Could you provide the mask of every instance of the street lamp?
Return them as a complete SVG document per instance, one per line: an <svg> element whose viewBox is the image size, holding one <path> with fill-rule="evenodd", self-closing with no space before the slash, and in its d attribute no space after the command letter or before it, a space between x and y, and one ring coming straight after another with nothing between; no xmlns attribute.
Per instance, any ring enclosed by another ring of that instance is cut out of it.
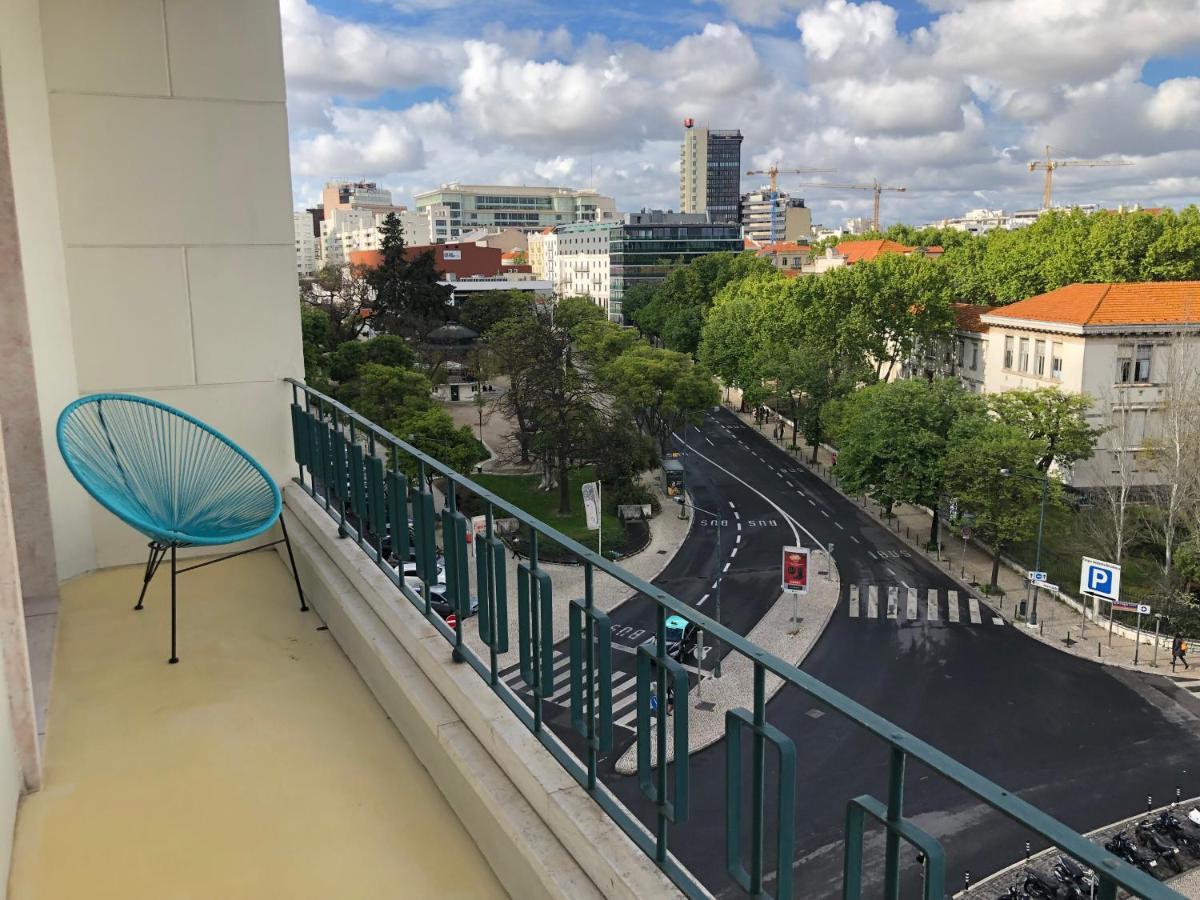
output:
<svg viewBox="0 0 1200 900"><path fill-rule="evenodd" d="M1042 485L1040 514L1036 548L1035 571L1041 571L1040 561L1042 545L1046 502L1050 480L1048 474L1044 473L1041 479L1017 473L1008 468L1000 468L999 475L1006 477L1016 477L1035 482L1040 481ZM1037 627L1037 604L1040 587L1040 582L1033 582L1032 604L1027 622L1030 627Z"/></svg>
<svg viewBox="0 0 1200 900"><path fill-rule="evenodd" d="M723 624L721 614L721 566L722 528L720 515L696 506L688 501L681 495L674 497L675 502L692 510L712 517L716 523L718 548L714 556L716 569L715 578L716 619L718 623ZM721 643L718 635L715 650L717 655L715 664L713 668L713 675L717 678L721 678ZM702 678L703 659L699 659L698 664Z"/></svg>

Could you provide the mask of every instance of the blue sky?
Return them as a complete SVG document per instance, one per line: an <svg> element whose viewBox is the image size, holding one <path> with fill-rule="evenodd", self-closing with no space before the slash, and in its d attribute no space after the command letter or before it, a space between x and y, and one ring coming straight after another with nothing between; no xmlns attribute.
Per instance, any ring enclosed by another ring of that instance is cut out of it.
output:
<svg viewBox="0 0 1200 900"><path fill-rule="evenodd" d="M1063 201L1182 206L1200 191L1200 0L865 0L692 0L591 3L518 0L454 3L449 0L282 0L296 203L312 202L325 179L368 176L392 188L398 202L411 202L412 193L450 181L593 184L626 209L677 206L679 121L687 114L715 127L741 127L745 168L781 164L837 168L833 181L879 179L909 188L885 209L885 219L923 222L982 206L1015 209L1037 205L1041 184L1023 165L1047 142L1062 156L1121 158L1133 167L1072 170L1058 181L1055 196ZM830 225L867 210L870 196L797 189L814 209L814 219Z"/></svg>

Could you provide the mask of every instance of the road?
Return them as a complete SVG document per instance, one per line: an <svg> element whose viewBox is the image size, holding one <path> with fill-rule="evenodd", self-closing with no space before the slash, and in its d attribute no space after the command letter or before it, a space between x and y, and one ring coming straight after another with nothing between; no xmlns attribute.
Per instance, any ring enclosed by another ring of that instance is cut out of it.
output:
<svg viewBox="0 0 1200 900"><path fill-rule="evenodd" d="M1200 703L1155 677L1115 670L1062 654L994 620L988 608L968 599L959 584L730 413L723 410L681 436L689 490L697 507L723 514L719 549L712 515L698 513L687 542L654 583L714 616L716 574L721 570L721 621L746 634L778 595L780 546L794 541L793 521L805 545L832 543L843 588L838 608L801 668L1081 831L1136 813L1150 793L1160 800L1181 786L1186 796L1200 794ZM842 833L847 799L863 792L886 798L887 750L878 741L794 688L785 688L767 705L768 720L795 741L798 759L795 896L835 896L840 890ZM948 880L955 887L967 869L979 876L1017 860L1029 834L931 773L910 764L906 785L906 814L944 843L948 856ZM724 869L724 746L722 742L691 757L692 811L689 821L672 829L672 850L715 894L739 897ZM636 597L613 612L614 640L629 649L653 633L653 605ZM614 653L614 717L632 726L632 654ZM624 726L603 778L648 823L650 812L633 779L616 775L610 767L634 734ZM559 731L564 714L549 704L547 720ZM778 865L769 853L768 872Z"/></svg>

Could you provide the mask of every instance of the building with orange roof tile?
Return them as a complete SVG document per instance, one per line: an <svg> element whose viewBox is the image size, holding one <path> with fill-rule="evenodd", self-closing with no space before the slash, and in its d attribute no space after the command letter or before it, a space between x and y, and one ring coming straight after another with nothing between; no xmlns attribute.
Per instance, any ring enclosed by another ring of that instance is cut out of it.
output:
<svg viewBox="0 0 1200 900"><path fill-rule="evenodd" d="M1181 381L1191 378L1200 365L1200 281L1170 282L1074 284L989 311L979 317L979 325L988 327L988 347L985 363L985 391L996 392L1018 388L1055 387L1094 398L1093 420L1107 427L1093 459L1079 463L1066 479L1072 486L1084 489L1107 485L1114 479L1119 455L1129 454L1137 485L1150 485L1157 481L1148 450L1162 435L1163 411Z"/></svg>
<svg viewBox="0 0 1200 900"><path fill-rule="evenodd" d="M811 262L812 254L810 245L803 243L780 241L761 245L755 251L757 257L770 259L776 267L785 270L799 270Z"/></svg>
<svg viewBox="0 0 1200 900"><path fill-rule="evenodd" d="M900 378L933 378L956 377L965 389L979 394L986 390L985 377L988 342L990 326L981 321L982 316L998 308L964 303L954 303L955 326L952 335L920 349L904 362L894 376Z"/></svg>

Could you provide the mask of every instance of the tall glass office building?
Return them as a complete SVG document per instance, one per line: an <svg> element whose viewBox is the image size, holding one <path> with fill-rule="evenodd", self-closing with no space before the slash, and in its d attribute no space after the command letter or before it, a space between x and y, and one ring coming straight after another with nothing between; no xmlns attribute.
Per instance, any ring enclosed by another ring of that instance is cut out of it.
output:
<svg viewBox="0 0 1200 900"><path fill-rule="evenodd" d="M733 221L712 223L706 213L677 213L652 211L627 214L624 223L611 228L609 240L610 266L610 319L622 320L621 307L625 291L636 284L653 284L661 281L674 269L700 256L717 252L741 252L743 248L740 225Z"/></svg>
<svg viewBox="0 0 1200 900"><path fill-rule="evenodd" d="M740 187L741 169L740 148L743 138L740 130L711 130L697 126L691 118L684 120L684 140L681 146L680 167L680 210L685 213L708 213L711 223L740 222Z"/></svg>

